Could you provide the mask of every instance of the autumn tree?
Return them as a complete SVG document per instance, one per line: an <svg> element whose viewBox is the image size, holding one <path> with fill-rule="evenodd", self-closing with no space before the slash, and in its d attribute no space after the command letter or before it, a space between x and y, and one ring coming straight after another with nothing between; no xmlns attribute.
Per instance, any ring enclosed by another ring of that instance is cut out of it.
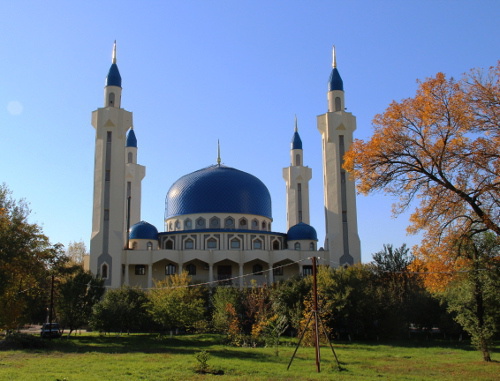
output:
<svg viewBox="0 0 500 381"><path fill-rule="evenodd" d="M385 112L373 118L374 133L369 141L356 140L345 156L345 167L358 181L358 190L365 195L380 190L400 198L393 208L393 213L398 214L417 204L410 218L411 225L408 229L409 233L423 232L422 243L415 252L414 268L424 270L426 286L432 291L441 291L454 280L465 264L463 252L456 248L468 242L474 235L488 231L500 237L500 62L487 70L473 70L458 81L441 73L420 83L415 97L392 103Z"/></svg>
<svg viewBox="0 0 500 381"><path fill-rule="evenodd" d="M85 244L82 240L78 241L71 241L68 245L68 247L66 251L66 256L74 263L79 265L83 265L85 255L89 255Z"/></svg>

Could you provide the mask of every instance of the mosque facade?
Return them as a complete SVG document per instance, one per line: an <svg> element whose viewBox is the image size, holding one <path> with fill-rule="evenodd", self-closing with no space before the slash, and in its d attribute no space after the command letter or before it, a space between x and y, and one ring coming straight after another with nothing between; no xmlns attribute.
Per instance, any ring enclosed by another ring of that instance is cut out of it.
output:
<svg viewBox="0 0 500 381"><path fill-rule="evenodd" d="M352 143L357 121L352 114L345 111L343 82L337 67L334 53L327 94L328 112L317 117L317 125L322 141L322 155L325 221L326 234L323 247L319 248L316 230L310 224L309 195L309 182L312 177L312 169L304 165L302 144L296 122L290 149L290 166L283 169L282 175L286 185L287 232L277 232L272 229L273 222L270 193L264 183L253 175L221 164L219 158L216 164L185 175L172 184L166 195L163 232L149 223L141 220L141 183L145 176L145 167L137 163L138 146L131 112L121 109L122 81L116 61L116 43L104 89L104 106L92 112L92 126L96 129L92 231L90 247L89 270L104 279L106 287L116 288L126 285L152 289L156 282L186 270L194 283L221 284L243 287L252 284L262 285L312 273L312 257L319 256L325 263L335 267L355 264L361 261L360 245L357 228L355 185L342 168L343 155Z"/></svg>

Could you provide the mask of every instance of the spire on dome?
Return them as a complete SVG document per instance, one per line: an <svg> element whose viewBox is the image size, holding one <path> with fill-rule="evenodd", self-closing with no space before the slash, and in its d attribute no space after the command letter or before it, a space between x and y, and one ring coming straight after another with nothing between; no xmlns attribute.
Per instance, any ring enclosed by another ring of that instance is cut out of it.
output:
<svg viewBox="0 0 500 381"><path fill-rule="evenodd" d="M328 86L328 91L333 91L337 90L344 91L343 86L343 82L341 77L337 68L336 56L335 51L335 46L333 46L332 55L332 71L330 75Z"/></svg>
<svg viewBox="0 0 500 381"><path fill-rule="evenodd" d="M298 125L297 118L295 115L295 125L294 132L291 143L291 149L293 150L298 149L302 150L302 142L300 136L298 132Z"/></svg>
<svg viewBox="0 0 500 381"><path fill-rule="evenodd" d="M116 41L115 41L113 46L112 59L112 64L109 70L108 74L106 78L105 86L114 86L121 87L121 76L119 72L118 67L116 63Z"/></svg>
<svg viewBox="0 0 500 381"><path fill-rule="evenodd" d="M218 138L218 145L217 143L218 148L217 146L218 150L217 160L217 164L219 167L221 163L220 148L220 143Z"/></svg>
<svg viewBox="0 0 500 381"><path fill-rule="evenodd" d="M116 64L116 41L115 39L114 43L112 55L112 64Z"/></svg>

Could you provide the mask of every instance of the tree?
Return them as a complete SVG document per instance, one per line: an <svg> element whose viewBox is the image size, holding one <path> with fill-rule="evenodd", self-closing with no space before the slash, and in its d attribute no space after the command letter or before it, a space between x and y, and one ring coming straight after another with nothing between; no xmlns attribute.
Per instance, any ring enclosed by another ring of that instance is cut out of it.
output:
<svg viewBox="0 0 500 381"><path fill-rule="evenodd" d="M423 246L438 242L441 247L447 246L447 252L459 237L482 231L489 230L500 236L500 61L496 67L490 68L486 74L479 70L472 71L459 81L447 77L441 73L420 83L415 97L392 103L383 114L377 115L374 120L374 134L369 141L356 140L345 156L345 168L359 181L358 189L363 195L380 190L399 197L399 202L393 206L394 213L398 214L409 208L417 197L420 203L412 214L410 232L425 231Z"/></svg>
<svg viewBox="0 0 500 381"><path fill-rule="evenodd" d="M79 265L83 265L85 255L88 255L87 249L85 243L82 241L71 241L68 246L68 247L66 251L66 256L74 263Z"/></svg>
<svg viewBox="0 0 500 381"><path fill-rule="evenodd" d="M449 311L455 314L455 320L471 335L472 343L482 352L484 361L491 361L491 341L500 323L500 301L498 297L500 293L500 270L498 263L500 248L500 239L492 233L482 233L474 236L457 248L463 261L462 271L456 273L445 291L439 294L447 303Z"/></svg>
<svg viewBox="0 0 500 381"><path fill-rule="evenodd" d="M175 274L162 281L156 283L155 288L150 291L149 296L148 311L156 322L162 325L165 329L172 330L180 328L183 329L190 329L200 320L202 320L205 312L204 303L200 287L190 286L190 278L186 271L181 274Z"/></svg>
<svg viewBox="0 0 500 381"><path fill-rule="evenodd" d="M12 329L30 320L35 310L39 313L49 287L49 272L52 268L56 268L64 259L61 245L51 245L48 238L43 234L42 230L37 224L33 224L28 221L30 211L27 204L24 200L18 201L12 198L11 193L4 183L0 187L0 328Z"/></svg>
<svg viewBox="0 0 500 381"><path fill-rule="evenodd" d="M110 332L125 332L150 330L153 325L152 319L147 310L148 298L146 292L140 289L131 287L124 287L117 289L112 289L108 290L101 301L94 306L91 321L92 328L99 331Z"/></svg>
<svg viewBox="0 0 500 381"><path fill-rule="evenodd" d="M82 268L78 268L74 273L62 280L58 287L57 309L58 315L58 319L62 326L70 329L68 336L71 335L72 331L88 324L92 314L92 309L95 304L99 302L104 292L103 280L96 278L89 272L84 271Z"/></svg>

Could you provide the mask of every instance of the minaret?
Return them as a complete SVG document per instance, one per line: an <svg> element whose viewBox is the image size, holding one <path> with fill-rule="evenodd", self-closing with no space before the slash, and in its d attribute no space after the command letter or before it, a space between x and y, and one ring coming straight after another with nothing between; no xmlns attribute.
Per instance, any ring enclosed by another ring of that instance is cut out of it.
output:
<svg viewBox="0 0 500 381"><path fill-rule="evenodd" d="M301 222L308 224L310 223L309 204L309 181L312 177L312 172L311 168L303 166L303 155L302 142L298 132L297 119L295 117L295 128L291 143L290 158L291 163L289 167L283 169L283 177L286 183L287 220L287 229Z"/></svg>
<svg viewBox="0 0 500 381"><path fill-rule="evenodd" d="M145 175L145 167L141 165L137 164L137 139L133 128L130 128L127 133L126 138L126 185L127 208L126 215L127 227L126 231L128 231L131 226L141 221L141 182Z"/></svg>
<svg viewBox="0 0 500 381"><path fill-rule="evenodd" d="M116 62L116 41L113 48L112 63L106 79L104 91L104 107L98 109L92 113L92 125L96 130L95 151L94 186L92 232L90 247L90 270L104 278L106 286L114 288L120 287L122 283L122 272L121 255L126 243L126 221L127 199L126 191L127 185L126 174L130 175L126 164L128 152L134 154L133 149L127 152L126 147L126 133L132 126L132 113L121 108L121 77Z"/></svg>
<svg viewBox="0 0 500 381"><path fill-rule="evenodd" d="M349 148L353 141L353 133L356 128L356 118L350 113L345 111L345 106L343 82L337 67L335 52L333 47L332 71L329 79L327 96L328 104L328 112L317 117L317 127L322 136L322 151L324 194L325 222L326 226L325 249L329 256L328 260L332 266L350 265L361 262L361 253L357 227L356 196L354 181L350 180L348 175L342 167L344 154Z"/></svg>

